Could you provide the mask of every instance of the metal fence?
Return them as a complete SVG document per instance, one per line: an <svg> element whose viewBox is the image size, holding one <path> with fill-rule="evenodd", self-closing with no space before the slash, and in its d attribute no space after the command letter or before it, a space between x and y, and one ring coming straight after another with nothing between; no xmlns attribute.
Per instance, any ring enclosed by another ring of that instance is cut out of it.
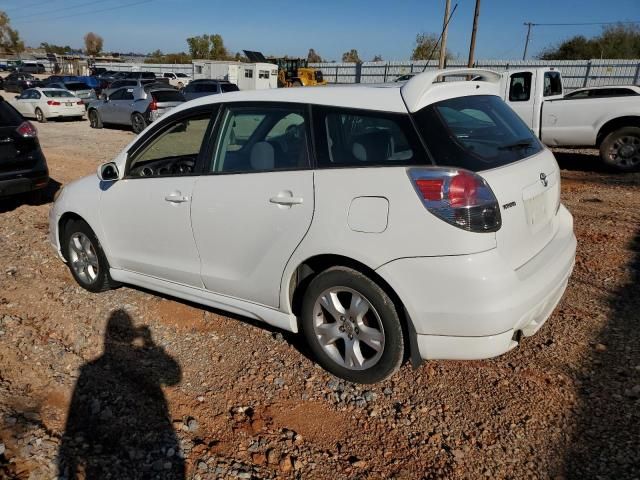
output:
<svg viewBox="0 0 640 480"><path fill-rule="evenodd" d="M135 63L103 63L97 62L94 66L105 68L114 71L143 71L152 72L158 75L160 75L166 72L181 73L192 75L193 71L193 64L157 64Z"/></svg>
<svg viewBox="0 0 640 480"><path fill-rule="evenodd" d="M553 67L560 71L563 76L565 88L569 90L589 86L635 84L640 84L640 60L595 60L566 61L518 60L479 60L474 66L480 68L486 68L500 72L517 68ZM332 83L381 83L393 81L399 76L411 73L419 73L425 70L434 70L439 65L437 61L401 61L387 62L341 63L318 63L310 65L322 70L325 79ZM466 62L460 61L449 61L446 68L466 68Z"/></svg>

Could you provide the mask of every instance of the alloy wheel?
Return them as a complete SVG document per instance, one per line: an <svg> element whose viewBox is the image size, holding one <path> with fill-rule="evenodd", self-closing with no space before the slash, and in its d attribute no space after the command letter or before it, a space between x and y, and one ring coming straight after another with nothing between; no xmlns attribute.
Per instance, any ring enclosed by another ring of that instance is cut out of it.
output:
<svg viewBox="0 0 640 480"><path fill-rule="evenodd" d="M611 146L609 150L609 157L613 163L622 167L634 167L640 165L640 137L629 135L623 135L616 139Z"/></svg>
<svg viewBox="0 0 640 480"><path fill-rule="evenodd" d="M319 344L325 353L335 362L342 367L352 370L365 370L375 365L380 359L383 353L385 344L385 335L383 326L379 315L369 300L363 295L355 290L345 287L334 287L324 291L316 300L313 311L313 329Z"/></svg>
<svg viewBox="0 0 640 480"><path fill-rule="evenodd" d="M82 281L88 284L94 283L98 277L99 273L99 260L95 249L90 239L83 232L77 232L72 234L69 240L69 260L71 268Z"/></svg>

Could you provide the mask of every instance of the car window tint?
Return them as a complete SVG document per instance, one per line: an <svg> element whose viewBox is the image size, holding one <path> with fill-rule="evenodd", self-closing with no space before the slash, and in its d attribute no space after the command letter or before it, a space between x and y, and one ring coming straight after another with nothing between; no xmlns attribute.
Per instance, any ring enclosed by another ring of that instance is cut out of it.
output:
<svg viewBox="0 0 640 480"><path fill-rule="evenodd" d="M189 162L194 166L200 151L211 116L208 112L199 114L175 122L170 125L132 158L130 165L130 172L134 175L144 166L161 161L178 159ZM179 172L169 168L165 171L161 169L153 170L157 175L174 175L184 173L190 173L194 170Z"/></svg>
<svg viewBox="0 0 640 480"><path fill-rule="evenodd" d="M0 126L17 126L21 124L23 120L22 116L8 103L4 100L0 100Z"/></svg>
<svg viewBox="0 0 640 480"><path fill-rule="evenodd" d="M134 95L132 90L130 89L123 89L122 91L121 100L134 100Z"/></svg>
<svg viewBox="0 0 640 480"><path fill-rule="evenodd" d="M166 102L181 102L186 101L184 97L181 93L176 90L160 90L151 92L152 97L159 103Z"/></svg>
<svg viewBox="0 0 640 480"><path fill-rule="evenodd" d="M229 92L238 91L239 89L237 86L237 85L229 83L227 84L222 83L224 84L220 84L221 91L224 93L225 92Z"/></svg>
<svg viewBox="0 0 640 480"><path fill-rule="evenodd" d="M364 166L424 163L425 159L417 137L411 126L409 117L405 115L390 114L357 110L346 110L317 108L317 139L319 139L318 166L323 167Z"/></svg>
<svg viewBox="0 0 640 480"><path fill-rule="evenodd" d="M561 78L559 72L545 72L544 77L544 85L543 96L547 96L562 95L562 87Z"/></svg>
<svg viewBox="0 0 640 480"><path fill-rule="evenodd" d="M229 107L224 115L214 159L210 170L217 172L253 172L305 168L309 166L309 158L307 140L307 122L304 108L296 106L281 107Z"/></svg>
<svg viewBox="0 0 640 480"><path fill-rule="evenodd" d="M532 72L519 72L510 76L509 101L513 102L526 101L530 100Z"/></svg>
<svg viewBox="0 0 640 480"><path fill-rule="evenodd" d="M125 91L125 89L119 89L112 93L109 98L112 100L121 100Z"/></svg>
<svg viewBox="0 0 640 480"><path fill-rule="evenodd" d="M424 108L415 114L416 124L437 165L465 168L474 171L480 171L505 165L533 155L541 151L543 147L519 116L498 97L489 95L480 95L444 100Z"/></svg>
<svg viewBox="0 0 640 480"><path fill-rule="evenodd" d="M46 97L53 98L69 98L69 97L73 98L74 96L71 92L64 90L44 90L43 92Z"/></svg>

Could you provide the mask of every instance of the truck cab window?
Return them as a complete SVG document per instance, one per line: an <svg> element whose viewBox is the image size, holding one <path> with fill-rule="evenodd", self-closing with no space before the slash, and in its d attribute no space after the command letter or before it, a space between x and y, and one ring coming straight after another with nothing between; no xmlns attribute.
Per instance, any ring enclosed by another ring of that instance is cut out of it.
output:
<svg viewBox="0 0 640 480"><path fill-rule="evenodd" d="M524 102L530 100L532 72L519 72L511 75L510 80L509 101L514 102Z"/></svg>
<svg viewBox="0 0 640 480"><path fill-rule="evenodd" d="M562 85L561 78L559 72L546 72L544 75L544 97L550 96L561 95L562 93Z"/></svg>

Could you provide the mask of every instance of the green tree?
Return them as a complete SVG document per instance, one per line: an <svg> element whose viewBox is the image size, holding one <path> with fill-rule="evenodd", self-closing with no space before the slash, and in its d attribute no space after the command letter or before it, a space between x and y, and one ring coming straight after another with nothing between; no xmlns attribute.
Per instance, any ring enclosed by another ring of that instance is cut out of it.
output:
<svg viewBox="0 0 640 480"><path fill-rule="evenodd" d="M416 35L415 45L411 57L412 60L426 60L439 58L441 46L438 42L439 38L436 34L430 33L420 33ZM451 53L447 50L445 55L447 59L451 59L452 57Z"/></svg>
<svg viewBox="0 0 640 480"><path fill-rule="evenodd" d="M67 45L65 46L50 44L46 42L40 43L40 48L45 50L46 54L55 54L62 55L70 51L71 51L71 47Z"/></svg>
<svg viewBox="0 0 640 480"><path fill-rule="evenodd" d="M209 35L204 34L199 36L190 37L186 40L189 47L190 56L194 59L203 59L224 60L229 58L228 52L224 45L224 42L222 36L218 34Z"/></svg>
<svg viewBox="0 0 640 480"><path fill-rule="evenodd" d="M318 54L316 52L313 48L310 48L307 57L307 61L310 63L320 63L323 61L321 56Z"/></svg>
<svg viewBox="0 0 640 480"><path fill-rule="evenodd" d="M640 27L632 25L617 24L604 28L601 34L590 39L580 35L568 39L555 46L546 47L537 57L544 60L575 60L599 58L616 59L634 59L640 57Z"/></svg>
<svg viewBox="0 0 640 480"><path fill-rule="evenodd" d="M9 18L5 12L0 11L0 49L12 54L21 54L25 49L24 43L20 38L18 31L11 28Z"/></svg>
<svg viewBox="0 0 640 480"><path fill-rule="evenodd" d="M91 56L95 56L99 55L103 48L103 38L93 32L89 32L84 36L85 50L87 55Z"/></svg>
<svg viewBox="0 0 640 480"><path fill-rule="evenodd" d="M357 49L351 49L350 51L343 53L342 58L342 62L349 63L361 63L361 60L358 53Z"/></svg>

